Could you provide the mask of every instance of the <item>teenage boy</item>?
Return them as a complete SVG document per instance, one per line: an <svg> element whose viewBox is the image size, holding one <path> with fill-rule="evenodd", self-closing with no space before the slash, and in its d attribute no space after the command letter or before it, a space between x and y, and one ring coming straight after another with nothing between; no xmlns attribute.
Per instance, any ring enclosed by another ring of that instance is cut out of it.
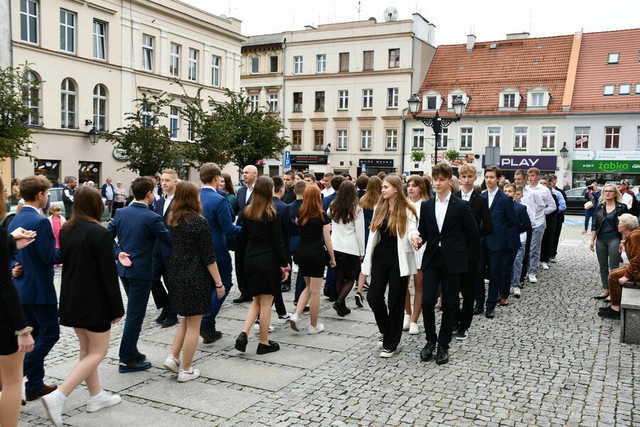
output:
<svg viewBox="0 0 640 427"><path fill-rule="evenodd" d="M282 195L284 195L284 182L282 178L278 177L273 177L273 206L277 213L280 221L282 237L284 242L288 242L291 228L288 212L288 205L281 200ZM289 319L289 315L286 310L282 295L282 292L288 292L291 287L291 282L289 276L286 281L281 284L281 292L274 296L274 304L280 320L284 322Z"/></svg>
<svg viewBox="0 0 640 427"><path fill-rule="evenodd" d="M548 270L550 261L553 256L554 247L559 218L559 217L566 209L566 203L565 203L561 193L553 188L552 178L547 176L540 178L539 183L544 187L548 188L558 209L545 216L545 221L547 226L543 235L541 250L541 265L544 270Z"/></svg>
<svg viewBox="0 0 640 427"><path fill-rule="evenodd" d="M410 236L414 247L419 248L424 241L427 245L422 261L422 269L424 273L423 296L423 317L426 336L426 344L420 354L422 362L432 360L437 341L436 363L440 365L449 362L448 351L453 329L456 325L456 318L459 304L458 295L463 274L467 272L470 257L479 252L480 236L476 223L468 203L454 196L451 191L451 182L452 174L451 167L447 164L440 163L432 169L433 188L436 192L436 197L422 203L418 230ZM439 289L441 290L443 313L439 333L436 334L434 309Z"/></svg>
<svg viewBox="0 0 640 427"><path fill-rule="evenodd" d="M289 252L292 257L297 249L299 242L299 228L297 224L298 213L303 201L303 194L307 184L303 180L299 180L294 186L294 191L297 199L287 206L291 225L291 231L289 243ZM300 295L306 286L303 276L298 271L295 286L294 301L294 305L296 305Z"/></svg>
<svg viewBox="0 0 640 427"><path fill-rule="evenodd" d="M527 237L531 231L531 215L526 205L522 203L523 186L506 185L505 189L505 193L514 199L515 207L519 225L519 239L520 245L517 250L513 263L513 270L511 274L510 284L510 292L517 298L521 297L520 280L522 271L523 261L525 254Z"/></svg>
<svg viewBox="0 0 640 427"><path fill-rule="evenodd" d="M284 194L281 199L284 203L289 204L296 200L294 189L295 179L295 173L293 170L289 170L284 173L283 177L285 189Z"/></svg>

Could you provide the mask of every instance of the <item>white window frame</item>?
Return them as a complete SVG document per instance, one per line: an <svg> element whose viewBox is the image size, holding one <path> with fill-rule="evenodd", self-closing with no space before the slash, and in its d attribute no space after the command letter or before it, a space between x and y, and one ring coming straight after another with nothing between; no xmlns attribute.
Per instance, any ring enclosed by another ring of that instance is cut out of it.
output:
<svg viewBox="0 0 640 427"><path fill-rule="evenodd" d="M105 132L108 128L108 92L106 86L102 84L97 84L93 90L93 126L97 132Z"/></svg>
<svg viewBox="0 0 640 427"><path fill-rule="evenodd" d="M635 93L636 95L640 95L640 83L636 83L635 86Z"/></svg>
<svg viewBox="0 0 640 427"><path fill-rule="evenodd" d="M529 130L528 126L519 125L513 127L513 151L527 151L528 147L528 138Z"/></svg>
<svg viewBox="0 0 640 427"><path fill-rule="evenodd" d="M436 141L439 150L441 149L443 150L447 150L448 148L449 136L449 128L447 127L443 127L441 132L439 136L440 136L440 142Z"/></svg>
<svg viewBox="0 0 640 427"><path fill-rule="evenodd" d="M76 82L70 78L64 78L61 84L61 128L72 129L77 128L77 93L78 87ZM73 89L71 89L69 84L73 84Z"/></svg>
<svg viewBox="0 0 640 427"><path fill-rule="evenodd" d="M154 121L154 114L148 102L146 103L142 103L141 108L142 122L142 126L145 127L149 127L153 125Z"/></svg>
<svg viewBox="0 0 640 427"><path fill-rule="evenodd" d="M154 70L154 62L155 60L154 53L155 37L147 34L143 34L142 40L143 66L143 70L153 72Z"/></svg>
<svg viewBox="0 0 640 427"><path fill-rule="evenodd" d="M474 129L470 126L461 126L460 129L460 151L465 151L469 150L469 151L473 149L473 135Z"/></svg>
<svg viewBox="0 0 640 427"><path fill-rule="evenodd" d="M612 53L608 53L608 57L607 64L619 64L620 56L619 52L610 52Z"/></svg>
<svg viewBox="0 0 640 427"><path fill-rule="evenodd" d="M608 84L603 86L603 96L613 96L615 92L615 85L611 84Z"/></svg>
<svg viewBox="0 0 640 427"><path fill-rule="evenodd" d="M346 73L350 72L350 52L339 52L338 57L338 72L341 73ZM346 62L346 69L342 69L342 57L346 57L347 61Z"/></svg>
<svg viewBox="0 0 640 427"><path fill-rule="evenodd" d="M425 136L425 129L423 128L413 128L412 131L412 150L424 150Z"/></svg>
<svg viewBox="0 0 640 427"><path fill-rule="evenodd" d="M22 1L20 5L21 30L21 35L20 37L22 41L33 44L39 44L39 36L40 30L39 26L40 6L39 1L35 0L25 0L26 10L22 9ZM31 14L31 6L34 5L35 14ZM35 40L31 40L32 30L35 37Z"/></svg>
<svg viewBox="0 0 640 427"><path fill-rule="evenodd" d="M623 83L619 85L618 90L618 94L623 96L630 95L631 91L631 85L627 83Z"/></svg>
<svg viewBox="0 0 640 427"><path fill-rule="evenodd" d="M536 87L529 90L527 94L527 109L532 110L538 110L547 109L550 99L549 90L543 87ZM538 103L534 104L534 98L538 98L542 101L539 105Z"/></svg>
<svg viewBox="0 0 640 427"><path fill-rule="evenodd" d="M75 54L77 49L77 42L76 44L77 37L76 33L77 25L77 14L76 12L61 8L59 18L59 31L60 41L59 50L68 53ZM69 17L72 17L72 23L69 23ZM62 22L62 17L64 13L64 22ZM70 43L72 47L69 48Z"/></svg>
<svg viewBox="0 0 640 427"><path fill-rule="evenodd" d="M491 126L487 126L487 146L492 147L501 146L501 142L502 138L503 130L502 126L496 125ZM497 128L498 132L492 132L492 130L496 130Z"/></svg>
<svg viewBox="0 0 640 427"><path fill-rule="evenodd" d="M254 112L258 110L259 106L259 95L257 94L250 94L249 97L249 101L250 111Z"/></svg>
<svg viewBox="0 0 640 427"><path fill-rule="evenodd" d="M278 112L278 105L279 97L278 93L271 93L269 94L268 105L268 111L273 113Z"/></svg>
<svg viewBox="0 0 640 427"><path fill-rule="evenodd" d="M393 68L400 68L401 52L400 48L390 48L392 49L388 49L388 68L392 69ZM397 57L393 63L392 62L392 51L397 51Z"/></svg>
<svg viewBox="0 0 640 427"><path fill-rule="evenodd" d="M339 90L338 91L338 110L348 110L349 108L349 91L345 89L341 89Z"/></svg>
<svg viewBox="0 0 640 427"><path fill-rule="evenodd" d="M518 90L514 88L508 88L503 90L500 94L499 103L499 109L509 111L513 111L518 110L521 100L520 94ZM506 97L510 97L513 96L513 105L507 105L506 101Z"/></svg>
<svg viewBox="0 0 640 427"><path fill-rule="evenodd" d="M108 23L105 21L94 19L92 25L93 32L92 36L93 40L93 58L106 61L108 56ZM100 29L104 30L101 32L98 30Z"/></svg>
<svg viewBox="0 0 640 427"><path fill-rule="evenodd" d="M531 95L531 102L530 106L533 107L543 107L544 105L544 93L542 92L532 92ZM537 100L541 102L536 102Z"/></svg>
<svg viewBox="0 0 640 427"><path fill-rule="evenodd" d="M220 87L221 85L221 71L222 59L220 56L216 55L212 55L212 86L216 87Z"/></svg>
<svg viewBox="0 0 640 427"><path fill-rule="evenodd" d="M590 134L591 126L574 126L574 150L588 150L590 141ZM587 138L585 146L584 142L580 142L580 146L578 146L578 137L584 138L586 136ZM586 128L586 133L584 132Z"/></svg>
<svg viewBox="0 0 640 427"><path fill-rule="evenodd" d="M612 126L605 126L604 150L610 150L615 151L620 149L620 142L621 132L622 126L614 125L610 125ZM607 138L609 136L613 137L611 139L612 146L607 148L606 144ZM607 133L607 128L618 129L618 130L617 134L615 133ZM616 147L613 147L614 137L614 136L618 136L618 142Z"/></svg>
<svg viewBox="0 0 640 427"><path fill-rule="evenodd" d="M370 151L372 150L373 140L373 130L370 128L360 129L360 137L361 135L360 141L361 143L360 147L361 151Z"/></svg>
<svg viewBox="0 0 640 427"><path fill-rule="evenodd" d="M170 42L169 69L169 74L174 77L180 78L181 74L181 45L176 43Z"/></svg>
<svg viewBox="0 0 640 427"><path fill-rule="evenodd" d="M23 88L23 100L25 107L29 109L29 112L27 116L27 124L30 126L40 126L41 96L41 78L37 73L29 69L25 74L25 85Z"/></svg>
<svg viewBox="0 0 640 427"><path fill-rule="evenodd" d="M554 125L550 125L546 126L541 126L541 151L555 151L556 147L556 143L558 130L558 127ZM553 132L549 132L548 129L553 129Z"/></svg>
<svg viewBox="0 0 640 427"><path fill-rule="evenodd" d="M253 74L258 74L260 71L260 58L257 56L252 56L250 59L250 73Z"/></svg>
<svg viewBox="0 0 640 427"><path fill-rule="evenodd" d="M171 140L176 140L179 138L180 126L180 110L178 106L170 105L169 108L169 131Z"/></svg>
<svg viewBox="0 0 640 427"><path fill-rule="evenodd" d="M198 81L198 76L199 54L199 49L189 48L188 67L188 80L193 81Z"/></svg>
<svg viewBox="0 0 640 427"><path fill-rule="evenodd" d="M316 57L316 73L326 73L326 54L317 54Z"/></svg>
<svg viewBox="0 0 640 427"><path fill-rule="evenodd" d="M399 133L397 128L389 128L385 129L385 137L386 135L385 141L386 141L385 145L385 149L388 151L394 151L398 149L398 133Z"/></svg>
<svg viewBox="0 0 640 427"><path fill-rule="evenodd" d="M302 91L297 92L293 92L292 98L293 97L292 103L293 105L293 112L296 113L301 113L303 110L303 104L304 96ZM295 103L296 95L298 93L300 94L301 102L298 104ZM296 104L297 105L299 105L299 109L296 108Z"/></svg>
<svg viewBox="0 0 640 427"><path fill-rule="evenodd" d="M346 129L338 129L337 132L337 143L336 150L341 151L347 151L348 149L348 130Z"/></svg>
<svg viewBox="0 0 640 427"><path fill-rule="evenodd" d="M363 52L363 71L373 71L375 67L375 54L374 50L366 50L364 51ZM366 67L366 63L365 59L367 54L371 54L371 67L369 68Z"/></svg>
<svg viewBox="0 0 640 427"><path fill-rule="evenodd" d="M442 98L439 93L433 92L429 92L423 96L422 109L424 111L428 111L433 112L439 110L440 107L442 102ZM430 98L435 98L435 104L436 108L432 109L428 108L429 97Z"/></svg>
<svg viewBox="0 0 640 427"><path fill-rule="evenodd" d="M447 107L448 111L452 112L454 111L453 104L454 97L456 97L461 96L462 102L466 105L468 102L468 95L463 91L459 89L455 89L448 93L447 100Z"/></svg>
<svg viewBox="0 0 640 427"><path fill-rule="evenodd" d="M299 55L297 55L293 57L293 74L302 74L303 72L303 56Z"/></svg>
<svg viewBox="0 0 640 427"><path fill-rule="evenodd" d="M365 110L369 110L373 108L373 89L368 88L362 90L362 109Z"/></svg>
<svg viewBox="0 0 640 427"><path fill-rule="evenodd" d="M397 109L399 104L399 89L398 87L394 87L392 88L388 88L387 91L387 109Z"/></svg>

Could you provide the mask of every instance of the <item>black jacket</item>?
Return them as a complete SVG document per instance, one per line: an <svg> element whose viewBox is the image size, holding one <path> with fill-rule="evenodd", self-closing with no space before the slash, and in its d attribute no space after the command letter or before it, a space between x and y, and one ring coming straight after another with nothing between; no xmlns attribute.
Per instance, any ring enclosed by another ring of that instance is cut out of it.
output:
<svg viewBox="0 0 640 427"><path fill-rule="evenodd" d="M66 219L70 219L72 211L73 201L75 190L65 186L63 190L63 197L62 195L63 202L65 209L65 215Z"/></svg>
<svg viewBox="0 0 640 427"><path fill-rule="evenodd" d="M483 198L480 191L474 189L468 202L470 206L473 215L476 221L481 238L482 238L492 233L493 229L492 221L487 199ZM462 194L460 190L454 195L459 198L462 198Z"/></svg>
<svg viewBox="0 0 640 427"><path fill-rule="evenodd" d="M596 206L593 216L592 225L592 231L595 231L597 236L598 235L603 224L606 215L605 210L605 203L601 203ZM623 203L616 202L616 206L615 210L616 212L615 225L617 229L618 224L618 220L619 216L623 214L628 212L627 206Z"/></svg>

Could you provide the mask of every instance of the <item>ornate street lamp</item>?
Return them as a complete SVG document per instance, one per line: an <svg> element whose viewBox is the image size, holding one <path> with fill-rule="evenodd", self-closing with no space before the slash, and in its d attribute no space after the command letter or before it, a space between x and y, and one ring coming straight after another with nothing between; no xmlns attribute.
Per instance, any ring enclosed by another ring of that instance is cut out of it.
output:
<svg viewBox="0 0 640 427"><path fill-rule="evenodd" d="M563 146L561 150L560 148L560 157L563 159L567 159L569 154L569 150L567 149L566 142L563 142Z"/></svg>
<svg viewBox="0 0 640 427"><path fill-rule="evenodd" d="M99 134L95 128L96 127L92 127L91 130L89 130L88 134L89 138L89 142L93 145L97 144L99 136Z"/></svg>

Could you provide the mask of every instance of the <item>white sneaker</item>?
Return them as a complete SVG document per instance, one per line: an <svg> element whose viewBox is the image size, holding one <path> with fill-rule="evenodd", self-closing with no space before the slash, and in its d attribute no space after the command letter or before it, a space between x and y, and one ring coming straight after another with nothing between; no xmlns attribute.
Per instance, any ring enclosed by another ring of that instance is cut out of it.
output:
<svg viewBox="0 0 640 427"><path fill-rule="evenodd" d="M417 323L415 322L411 322L410 325L409 330L409 334L411 335L415 335L419 334L419 327Z"/></svg>
<svg viewBox="0 0 640 427"><path fill-rule="evenodd" d="M384 349L380 352L379 356L382 358L390 358L394 356L395 355L395 351Z"/></svg>
<svg viewBox="0 0 640 427"><path fill-rule="evenodd" d="M513 288L513 296L516 298L520 298L521 296L521 291L519 287L515 287L517 288Z"/></svg>
<svg viewBox="0 0 640 427"><path fill-rule="evenodd" d="M192 367L190 371L182 370L182 368L179 372L177 381L181 383L187 382L195 379L199 377L201 372L197 369Z"/></svg>
<svg viewBox="0 0 640 427"><path fill-rule="evenodd" d="M308 334L312 335L314 334L318 334L324 331L324 326L322 323L318 323L316 327L310 326L309 326L308 330Z"/></svg>
<svg viewBox="0 0 640 427"><path fill-rule="evenodd" d="M538 281L538 280L535 274L529 274L528 277L529 282L532 283L537 283Z"/></svg>
<svg viewBox="0 0 640 427"><path fill-rule="evenodd" d="M55 391L44 396L40 399L45 409L45 411L52 423L57 427L62 427L63 425L62 415L66 399L62 393L58 390Z"/></svg>
<svg viewBox="0 0 640 427"><path fill-rule="evenodd" d="M404 317L403 327L403 331L408 331L410 327L410 325L411 319L409 315L405 314Z"/></svg>
<svg viewBox="0 0 640 427"><path fill-rule="evenodd" d="M291 328L293 330L297 332L299 332L299 328L298 323L300 320L299 314L295 313L291 315L288 321Z"/></svg>
<svg viewBox="0 0 640 427"><path fill-rule="evenodd" d="M260 323L258 322L256 322L253 327L255 333L259 333L260 331ZM268 332L272 332L274 331L274 327L273 327L270 325L269 324L268 331Z"/></svg>
<svg viewBox="0 0 640 427"><path fill-rule="evenodd" d="M550 268L548 263L544 262L542 262L541 265L544 271L545 270L549 270L549 268Z"/></svg>
<svg viewBox="0 0 640 427"><path fill-rule="evenodd" d="M171 355L169 355L163 364L164 367L169 370L175 373L179 373L180 361Z"/></svg>
<svg viewBox="0 0 640 427"><path fill-rule="evenodd" d="M486 278L485 277L484 282L485 284L489 284L490 282L490 280Z"/></svg>
<svg viewBox="0 0 640 427"><path fill-rule="evenodd" d="M90 413L98 411L102 409L111 407L121 403L122 399L119 395L106 392L104 390L92 397L87 401L87 412L91 412Z"/></svg>

